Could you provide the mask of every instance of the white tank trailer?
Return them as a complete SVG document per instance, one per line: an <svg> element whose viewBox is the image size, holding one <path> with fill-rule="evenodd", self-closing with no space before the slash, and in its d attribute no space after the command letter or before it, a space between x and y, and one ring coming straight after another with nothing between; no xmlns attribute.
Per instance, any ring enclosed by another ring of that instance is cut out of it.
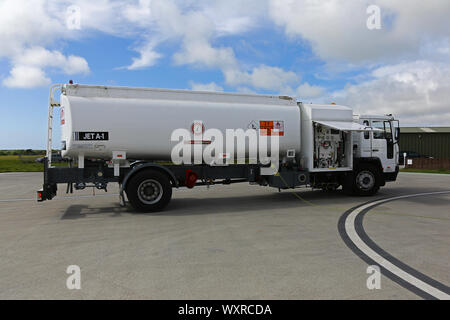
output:
<svg viewBox="0 0 450 320"><path fill-rule="evenodd" d="M204 92L195 91L66 84L52 86L50 91L47 152L44 168L44 187L37 192L39 201L50 200L56 195L58 184L65 183L67 192L88 187L106 190L108 183L117 182L120 186L120 204L126 205L127 199L136 210L145 212L162 210L170 201L173 188L244 182L281 189L287 189L307 186L332 191L342 187L346 194L373 195L388 181L395 181L398 173L398 149L399 129L398 122L392 115L376 116L354 116L351 108L334 104L326 105L304 104L286 96ZM245 146L242 159L235 158L236 148L232 157L226 152L214 155L224 161L195 163L185 162L176 164L172 162L172 150L179 141L171 138L175 129L185 129L191 136L187 143L193 148L199 143L204 150L211 142L202 135L210 129L218 129L225 139L227 129L255 132L258 138L276 137L279 143L278 156L267 163L260 158L253 158L248 142ZM52 167L52 136L54 108L59 108L61 125L62 156L68 160L68 167ZM54 93L58 88L61 93L59 101L55 100Z"/></svg>
<svg viewBox="0 0 450 320"><path fill-rule="evenodd" d="M202 130L219 129L225 138L225 129L258 129L263 121L278 123L280 157L284 155L290 150L299 156L301 143L300 135L301 131L300 110L295 100L289 97L220 93L171 90L124 88L73 85L65 87L61 96L61 124L63 147L62 156L77 159L81 153L86 158L100 158L110 160L114 151L125 151L127 159L154 160L171 160L171 151L178 141L171 141L173 130L181 128L191 132L197 123L202 126ZM247 145L245 156L249 155Z"/></svg>

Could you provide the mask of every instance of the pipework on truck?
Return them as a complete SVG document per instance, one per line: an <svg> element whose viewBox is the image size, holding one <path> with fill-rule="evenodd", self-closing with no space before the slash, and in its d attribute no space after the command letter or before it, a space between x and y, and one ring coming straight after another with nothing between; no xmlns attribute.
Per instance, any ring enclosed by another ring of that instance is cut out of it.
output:
<svg viewBox="0 0 450 320"><path fill-rule="evenodd" d="M120 183L120 204L125 205L127 201L138 211L160 211L170 202L173 188L245 182L256 185L287 189L301 187L319 188L330 191L342 187L347 194L372 195L388 181L395 181L398 173L398 148L399 132L398 121L392 116L353 115L352 109L344 106L304 104L286 96L202 92L196 91L65 84L51 86L49 101L47 156L44 162L44 184L38 195L38 201L49 200L56 196L58 184L67 184L66 192L92 187L106 191L108 183ZM69 159L69 167L53 167L51 163L53 113L57 107L61 115L62 156ZM56 90L62 91L58 102L53 96ZM182 148L182 161L173 159ZM196 151L210 156L197 159Z"/></svg>

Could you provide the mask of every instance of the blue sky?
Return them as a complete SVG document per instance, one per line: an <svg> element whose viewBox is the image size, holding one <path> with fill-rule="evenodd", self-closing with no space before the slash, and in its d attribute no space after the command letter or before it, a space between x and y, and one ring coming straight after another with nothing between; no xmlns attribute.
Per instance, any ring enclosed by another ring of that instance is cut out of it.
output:
<svg viewBox="0 0 450 320"><path fill-rule="evenodd" d="M282 0L209 0L154 0L118 1L112 0L90 1L0 0L0 149L23 148L44 148L46 140L48 89L51 83L65 83L72 78L76 83L166 88L172 88L283 94L295 96L300 101L324 103L336 102L352 106L356 113L393 113L406 125L450 125L450 23L450 1L431 0L426 4L417 0L402 1ZM379 28L369 29L366 22L378 13L367 9L373 3L379 8Z"/></svg>

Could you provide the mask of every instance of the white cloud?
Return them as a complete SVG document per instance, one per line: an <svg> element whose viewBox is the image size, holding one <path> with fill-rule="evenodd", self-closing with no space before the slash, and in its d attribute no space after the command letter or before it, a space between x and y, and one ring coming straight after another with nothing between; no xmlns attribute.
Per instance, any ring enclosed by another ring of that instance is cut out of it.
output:
<svg viewBox="0 0 450 320"><path fill-rule="evenodd" d="M281 90L289 84L297 82L300 78L293 72L289 71L285 71L281 68L263 65L253 68L251 72L244 72L232 69L224 71L227 84L234 86L245 85L249 85L255 88L267 90Z"/></svg>
<svg viewBox="0 0 450 320"><path fill-rule="evenodd" d="M431 124L449 122L448 106L450 87L450 31L448 20L450 13L450 0L429 0L425 3L421 0L363 0L359 1L337 0L212 0L137 0L125 2L118 0L33 0L0 0L0 59L5 59L11 66L3 76L3 85L11 87L29 87L50 84L52 73L85 74L89 72L88 62L81 56L72 55L66 48L67 41L104 34L135 40L131 47L136 53L127 66L129 70L148 68L158 63L163 57L162 46L168 44L176 50L169 55L175 65L186 65L198 68L218 69L223 73L225 85L249 92L261 90L277 92L314 100L330 96L324 88L307 82L301 83L299 74L277 66L246 64L239 60L232 45L217 45L223 37L242 35L258 28L272 28L274 23L284 31L291 45L304 40L311 45L312 50L328 67L328 82L337 80L336 70L346 70L356 65L360 71L353 80L355 83L333 94L343 102L364 112L395 112L408 122L421 121ZM368 30L366 26L367 15L366 10L369 3L381 6L382 30ZM81 31L66 29L65 12L71 4L81 8ZM192 83L192 89L223 90L220 83Z"/></svg>
<svg viewBox="0 0 450 320"><path fill-rule="evenodd" d="M12 60L15 65L20 65L38 67L42 68L47 67L53 67L58 68L65 73L70 75L73 74L83 74L89 73L89 69L87 61L84 58L72 55L67 57L57 50L51 51L41 47L33 47L23 51L23 53L16 55Z"/></svg>
<svg viewBox="0 0 450 320"><path fill-rule="evenodd" d="M82 57L70 56L66 57L61 52L48 49L67 39L75 39L98 32L133 38L140 44L133 46L138 54L127 67L129 71L154 66L162 56L157 47L164 42L181 42L180 50L172 55L175 65L190 65L203 68L217 68L225 72L240 74L240 83L249 85L253 83L264 88L269 88L265 83L260 84L242 71L231 47L216 47L212 44L218 37L246 32L258 25L259 21L267 12L266 1L250 0L243 3L237 0L222 1L218 0L181 1L177 0L141 0L130 2L124 2L117 0L65 0L61 1L37 0L31 2L24 0L4 0L0 5L0 58L5 56L11 63L13 68L21 66L32 66L40 69L46 79L45 73L52 67L69 74L88 72L88 63ZM65 20L68 6L77 6L80 10L80 31L67 29ZM245 76L250 80L244 81Z"/></svg>
<svg viewBox="0 0 450 320"><path fill-rule="evenodd" d="M166 0L153 2L152 11L159 34L151 37L149 41L165 41L172 39L181 39L181 50L177 52L173 55L173 59L176 65L193 65L198 67L217 68L223 69L228 68L237 68L237 62L233 50L229 47L213 47L211 43L217 32L215 22L201 10L191 10L183 14L173 1Z"/></svg>
<svg viewBox="0 0 450 320"><path fill-rule="evenodd" d="M38 86L46 86L50 84L50 80L40 68L31 66L16 66L11 69L9 76L3 80L3 84L8 87L15 88L30 88Z"/></svg>
<svg viewBox="0 0 450 320"><path fill-rule="evenodd" d="M356 109L359 113L380 114L392 113L399 118L403 124L414 125L428 125L450 123L450 68L448 64L426 61L415 61L380 67L372 72L373 79L354 85L349 85L344 89L333 94L337 102L348 105Z"/></svg>
<svg viewBox="0 0 450 320"><path fill-rule="evenodd" d="M450 31L448 20L450 13L450 2L446 0L430 0L425 3L421 0L365 0L359 1L337 0L325 0L321 1L309 0L270 0L270 14L275 23L283 28L288 36L293 38L300 37L310 42L313 49L320 57L328 62L339 61L350 63L375 62L400 59L406 56L418 58L421 53L420 48L428 42L450 37ZM374 4L381 7L382 26L381 30L369 30L366 25L369 16L366 12L367 7Z"/></svg>
<svg viewBox="0 0 450 320"><path fill-rule="evenodd" d="M87 61L83 58L78 56L70 55L63 60L65 64L59 66L64 72L65 73L70 75L75 74L86 74L90 72L90 70Z"/></svg>
<svg viewBox="0 0 450 320"><path fill-rule="evenodd" d="M146 35L145 44L136 49L141 57L133 59L130 69L141 68L152 66L161 55L155 49L160 43L174 41L181 41L181 50L173 55L174 64L181 65L189 64L199 67L216 68L235 67L237 63L232 49L228 47L215 47L211 44L215 38L226 35L242 33L251 29L256 23L258 16L262 14L264 6L258 5L259 1L251 0L242 5L239 1L233 0L226 2L217 0L213 1L199 0L201 1L147 0L141 0L137 6L129 5L124 10L126 18L131 22L146 28L141 31Z"/></svg>
<svg viewBox="0 0 450 320"><path fill-rule="evenodd" d="M302 84L296 89L296 94L300 99L305 98L317 98L321 96L324 92L324 88L320 87L321 86L310 85L310 84L306 82Z"/></svg>
<svg viewBox="0 0 450 320"><path fill-rule="evenodd" d="M50 51L40 47L32 47L21 52L12 57L12 62L13 66L8 77L4 79L3 84L9 87L28 88L43 86L47 85L51 82L44 70L46 68L53 68L68 75L79 74L85 74L89 73L89 69L87 61L84 58L72 55L66 57L60 51ZM29 71L29 75L25 74Z"/></svg>
<svg viewBox="0 0 450 320"><path fill-rule="evenodd" d="M132 64L127 67L127 69L132 70L140 69L152 66L156 64L158 59L159 59L163 56L154 50L156 49L154 49L155 44L151 42L136 50L140 53L140 57L136 58L136 57L132 58Z"/></svg>
<svg viewBox="0 0 450 320"><path fill-rule="evenodd" d="M210 68L219 68L224 69L237 67L237 63L232 48L213 48L208 41L204 39L196 39L192 37L187 37L183 44L183 50L174 54L174 60L177 65L191 64L191 65Z"/></svg>
<svg viewBox="0 0 450 320"><path fill-rule="evenodd" d="M42 45L52 42L52 36L61 32L64 28L60 20L50 15L46 7L46 2L42 0L31 1L21 0L4 0L0 2L0 57L11 57L21 52L25 46Z"/></svg>
<svg viewBox="0 0 450 320"><path fill-rule="evenodd" d="M330 81L337 79L336 71L341 72L357 66L360 70L358 75L352 79L355 83L347 85L343 90L330 93L321 88L304 83L295 90L300 99L318 97L348 105L360 112L376 114L393 113L405 124L414 125L429 125L446 124L450 122L450 59L449 53L450 31L448 20L450 13L450 2L443 0L433 0L425 2L417 0L364 0L360 1L330 0L317 1L311 0L270 0L270 15L274 22L282 27L289 39L293 40L302 39L310 43L314 53L326 62ZM382 30L369 30L366 26L367 16L366 9L371 3L381 7L382 23Z"/></svg>
<svg viewBox="0 0 450 320"><path fill-rule="evenodd" d="M214 82L206 83L198 83L191 81L190 84L190 86L192 90L201 91L209 91L222 92L224 88L218 85Z"/></svg>
<svg viewBox="0 0 450 320"><path fill-rule="evenodd" d="M115 0L45 0L38 0L45 3L48 8L47 12L53 18L61 21L63 25L62 30L64 37L81 37L90 35L94 32L98 32L120 36L131 36L136 34L141 26L137 22L142 16L136 16L134 21L130 21L129 18L138 11L145 13L145 2L142 6L138 3L135 7L134 2ZM80 25L81 29L77 32L76 30L71 30L66 28L66 9L71 6L77 6L80 10L81 18ZM144 18L138 21L146 21Z"/></svg>
<svg viewBox="0 0 450 320"><path fill-rule="evenodd" d="M127 6L124 11L124 16L131 22L139 24L137 25L145 26L149 25L150 22L151 24L151 12L152 14L151 7L151 0L139 0L138 4L136 5L130 4L132 5Z"/></svg>
<svg viewBox="0 0 450 320"><path fill-rule="evenodd" d="M181 3L169 0L162 1L152 1L150 5L150 19L154 33L149 38L146 47L138 50L141 58L134 58L128 69L144 68L153 65L161 55L154 50L159 43L167 41L181 41L180 50L172 55L175 65L189 65L200 68L220 69L224 73L226 83L233 86L246 85L265 90L278 90L297 79L295 74L277 67L261 66L253 68L250 72L243 71L231 47L216 47L212 44L214 40L221 36L246 32L257 25L260 18L267 12L266 2L253 0L243 3L237 0L225 1L190 1Z"/></svg>
<svg viewBox="0 0 450 320"><path fill-rule="evenodd" d="M65 37L70 39L71 35L67 35L67 29L64 23L64 9L69 6L62 7L56 10L55 3L42 0L29 1L19 0L5 0L0 3L0 58L7 58L12 66L7 78L3 80L3 84L9 87L29 88L39 86L48 85L51 81L46 73L49 68L68 74L85 74L89 72L88 63L84 58L72 55L65 56L58 50L49 51L45 47Z"/></svg>
<svg viewBox="0 0 450 320"><path fill-rule="evenodd" d="M202 12L214 22L216 31L218 35L222 35L241 34L251 30L261 25L263 20L268 13L267 0L248 0L244 1L240 0L229 0L225 1L221 0L208 0L202 2L206 4L202 10Z"/></svg>

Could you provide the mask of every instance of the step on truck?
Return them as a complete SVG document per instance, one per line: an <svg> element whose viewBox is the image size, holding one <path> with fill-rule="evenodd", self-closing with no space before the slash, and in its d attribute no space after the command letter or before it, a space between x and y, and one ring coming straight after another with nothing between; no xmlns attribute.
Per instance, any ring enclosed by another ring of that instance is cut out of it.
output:
<svg viewBox="0 0 450 320"><path fill-rule="evenodd" d="M345 194L365 196L374 195L387 182L396 180L399 169L399 122L391 115L354 115L352 108L334 104L305 104L287 96L263 95L87 85L69 83L50 87L48 122L47 155L44 161L43 186L37 193L38 201L50 200L56 196L58 184L67 184L66 193L90 187L106 191L108 183L118 183L120 188L119 201L122 206L129 202L135 210L143 212L162 211L170 201L173 188L205 186L246 182L254 185L275 187L280 190L307 187L332 191L342 187ZM66 167L52 165L52 141L55 110L59 110L61 137L61 155L68 160ZM59 90L59 100L54 97Z"/></svg>

